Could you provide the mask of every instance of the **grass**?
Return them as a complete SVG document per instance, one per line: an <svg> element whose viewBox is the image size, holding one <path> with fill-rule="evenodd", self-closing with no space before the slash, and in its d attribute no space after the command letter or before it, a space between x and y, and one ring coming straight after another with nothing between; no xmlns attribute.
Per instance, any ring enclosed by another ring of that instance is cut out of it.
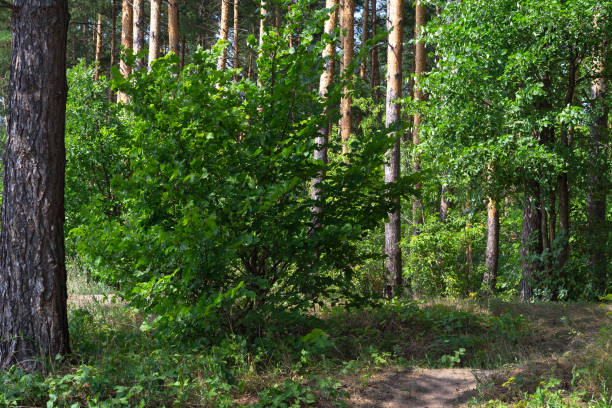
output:
<svg viewBox="0 0 612 408"><path fill-rule="evenodd" d="M71 275L71 296L94 301L70 302L70 328L74 354L66 360L47 360L45 373L29 374L15 368L0 375L0 406L114 407L125 406L159 407L290 406L342 406L351 392L367 392L368 378L378 372L406 367L469 367L489 370L490 380L481 384L475 406L488 407L525 406L585 406L592 400L591 406L608 407L612 378L612 330L606 308L585 304L528 304L467 300L443 300L424 303L392 302L379 307L356 310L337 308L320 312L316 325L305 326L288 334L272 330L251 341L230 333L221 343L210 345L203 339L185 340L148 328L146 316L120 302L98 301L97 295L108 295L110 289L87 281ZM544 397L551 405L539 405Z"/></svg>

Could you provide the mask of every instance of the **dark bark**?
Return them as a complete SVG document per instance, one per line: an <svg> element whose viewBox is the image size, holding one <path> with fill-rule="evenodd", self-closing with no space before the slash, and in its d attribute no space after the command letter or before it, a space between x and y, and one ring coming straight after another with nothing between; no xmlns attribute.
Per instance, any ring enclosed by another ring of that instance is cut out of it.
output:
<svg viewBox="0 0 612 408"><path fill-rule="evenodd" d="M8 136L4 159L4 188L2 204L2 229L0 235L0 352L0 367L18 364L29 370L38 367L37 357L70 353L66 304L67 300L64 240L64 190L65 156L64 138L67 89L66 76L66 43L69 18L67 0L16 0L17 11L12 14L12 50L8 121Z"/></svg>
<svg viewBox="0 0 612 408"><path fill-rule="evenodd" d="M116 4L117 0L112 0L111 5L111 23L112 27L111 32L111 38L110 61L110 66L109 72L112 72L113 65L115 67L116 45L117 17ZM113 91L109 88L109 101L115 100L115 96Z"/></svg>
<svg viewBox="0 0 612 408"><path fill-rule="evenodd" d="M386 153L387 162L384 167L385 175L384 179L385 183L393 183L399 179L400 171L400 144L401 134L394 129L400 122L400 112L401 106L399 100L402 96L402 52L403 30L403 0L389 0L388 5L388 28L391 32L389 36L387 54L388 71L387 77L386 116L385 124L389 132L395 136L395 142L393 148ZM401 226L400 203L398 199L395 203L397 210L388 214L389 222L385 223L385 253L387 257L385 265L386 269L386 284L384 290L384 297L391 298L399 294L403 284L401 251L399 245L401 238Z"/></svg>
<svg viewBox="0 0 612 408"><path fill-rule="evenodd" d="M419 40L422 30L426 23L426 8L420 0L416 0L414 39L415 37L415 68L414 101L423 101L424 97L420 84L420 78L424 73L426 69L426 52L424 42ZM423 205L422 200L416 196L413 199L413 207L412 216L414 228L413 234L419 234L419 229L418 225L424 224L424 218ZM413 145L418 146L420 142L419 137L420 127L422 118L420 113L416 112L414 115L412 131L413 133ZM413 171L418 173L421 169L420 156L416 152L413 158ZM416 184L415 189L419 191L422 187L421 182Z"/></svg>
<svg viewBox="0 0 612 408"><path fill-rule="evenodd" d="M533 283L538 279L541 268L541 264L539 258L542 252L542 245L540 229L541 223L540 205L539 201L540 189L537 182L531 182L527 184L524 196L523 207L522 240L521 252L522 264L522 277L520 283L520 295L521 301L529 301L533 295Z"/></svg>
<svg viewBox="0 0 612 408"><path fill-rule="evenodd" d="M561 235L561 249L556 261L556 266L560 271L562 279L564 275L563 268L569 258L569 241L570 221L569 210L570 210L568 174L564 172L558 176L558 197L559 201L558 206L558 234ZM576 84L576 77L578 69L575 57L569 60L568 83L565 99L565 106L571 104L574 99ZM562 128L560 133L561 143L567 152L569 149L568 128Z"/></svg>
<svg viewBox="0 0 612 408"><path fill-rule="evenodd" d="M375 87L375 97L377 102L381 100L380 83L380 73L378 53L378 47L375 43L371 52L371 70L370 87L374 89ZM371 23L372 35L375 36L376 34L377 20L377 0L371 0Z"/></svg>
<svg viewBox="0 0 612 408"><path fill-rule="evenodd" d="M587 194L587 220L589 232L589 239L587 239L587 264L592 274L592 281L599 295L604 295L608 290L608 256L607 249L608 226L606 218L608 186L607 176L609 168L609 158L606 148L609 142L608 137L609 130L608 126L609 108L606 102L608 90L606 65L608 61L605 54L611 52L606 48L609 46L608 41L603 41L599 65L596 70L599 77L593 81L591 88L591 104L590 147L589 186Z"/></svg>
<svg viewBox="0 0 612 408"><path fill-rule="evenodd" d="M486 295L495 295L496 282L498 273L499 255L499 240L500 230L499 211L497 206L497 202L493 199L489 199L488 210L487 238L486 255L485 259L486 269L483 278L483 290Z"/></svg>
<svg viewBox="0 0 612 408"><path fill-rule="evenodd" d="M445 223L446 223L448 217L448 213L450 208L450 203L447 196L449 190L448 185L444 184L443 183L441 190L439 217L440 222Z"/></svg>

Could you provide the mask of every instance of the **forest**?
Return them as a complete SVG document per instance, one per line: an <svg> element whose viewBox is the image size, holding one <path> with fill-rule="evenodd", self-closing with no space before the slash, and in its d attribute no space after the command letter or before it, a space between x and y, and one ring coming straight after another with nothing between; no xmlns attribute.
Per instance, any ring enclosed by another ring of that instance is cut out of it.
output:
<svg viewBox="0 0 612 408"><path fill-rule="evenodd" d="M529 408L612 407L612 90L612 0L0 0L0 136L2 191L0 231L0 407L287 407L420 407Z"/></svg>

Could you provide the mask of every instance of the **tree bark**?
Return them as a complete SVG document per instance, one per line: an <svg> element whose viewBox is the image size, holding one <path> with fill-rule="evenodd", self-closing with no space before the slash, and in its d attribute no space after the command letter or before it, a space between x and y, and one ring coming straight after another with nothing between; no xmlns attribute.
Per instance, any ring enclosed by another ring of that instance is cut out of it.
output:
<svg viewBox="0 0 612 408"><path fill-rule="evenodd" d="M239 6L239 0L234 0L233 9L233 50L234 54L233 59L233 68L236 69L239 67ZM238 80L238 76L236 76L236 80Z"/></svg>
<svg viewBox="0 0 612 408"><path fill-rule="evenodd" d="M362 21L362 30L361 47L364 48L369 38L369 0L364 0L363 8ZM368 60L367 55L363 55L363 57L360 66L360 78L364 81L366 80L367 70L367 64Z"/></svg>
<svg viewBox="0 0 612 408"><path fill-rule="evenodd" d="M111 23L112 27L111 32L111 39L110 62L110 73L117 62L115 62L116 54L116 37L117 25L116 0L111 0ZM113 101L115 98L112 89L109 89L109 101Z"/></svg>
<svg viewBox="0 0 612 408"><path fill-rule="evenodd" d="M415 44L415 68L414 99L417 101L423 101L424 96L419 84L420 78L426 70L426 54L425 45L423 41L418 40L421 35L422 30L426 22L426 7L422 4L421 0L416 0L415 28L414 32ZM418 228L417 226L424 223L423 205L421 198L413 197L413 216L414 234L418 233ZM417 112L414 116L413 123L413 142L414 146L418 146L420 142L419 139L419 130L422 119L421 115ZM413 171L417 172L421 170L420 158L418 153L415 153L413 160ZM418 182L415 187L418 191L422 188L422 184Z"/></svg>
<svg viewBox="0 0 612 408"><path fill-rule="evenodd" d="M344 33L343 42L343 60L344 74L347 79L351 76L352 72L349 72L354 56L354 15L355 7L354 0L344 0L342 11L343 16L341 29ZM341 117L340 126L343 154L347 154L349 151L348 141L352 132L352 99L350 95L350 89L346 85L341 102Z"/></svg>
<svg viewBox="0 0 612 408"><path fill-rule="evenodd" d="M399 179L400 171L400 133L395 129L399 124L401 117L399 100L402 95L402 53L403 31L403 0L389 0L388 7L388 29L391 30L388 41L387 58L388 73L387 78L386 113L385 123L388 130L396 139L393 148L386 153L386 163L384 167L385 174L384 183L393 183ZM401 252L399 246L401 234L400 203L397 199L395 211L389 214L389 222L385 224L385 253L387 257L385 264L386 270L386 284L384 290L384 297L391 298L398 295L403 285Z"/></svg>
<svg viewBox="0 0 612 408"><path fill-rule="evenodd" d="M448 191L449 189L447 184L443 184L441 188L440 205L439 214L439 218L440 222L445 223L447 222L449 209L450 209L450 202L449 202L447 197Z"/></svg>
<svg viewBox="0 0 612 408"><path fill-rule="evenodd" d="M133 49L133 10L131 0L123 0L122 9L122 26L121 43L126 52ZM132 70L121 58L120 65L120 72L126 79L131 74ZM119 102L127 103L129 99L127 95L118 91L117 100Z"/></svg>
<svg viewBox="0 0 612 408"><path fill-rule="evenodd" d="M378 46L374 43L371 54L371 69L370 88L375 89L375 98L377 102L381 100L380 83L380 73L378 53ZM377 0L371 0L371 19L372 35L375 36L376 34L377 22Z"/></svg>
<svg viewBox="0 0 612 408"><path fill-rule="evenodd" d="M499 244L500 226L499 213L496 200L489 198L488 209L487 237L486 256L485 258L486 270L483 277L483 290L486 295L493 295L495 294L499 260Z"/></svg>
<svg viewBox="0 0 612 408"><path fill-rule="evenodd" d="M607 241L609 227L606 220L608 185L607 175L609 170L609 156L606 150L609 144L608 137L609 127L608 129L609 107L606 102L608 91L607 75L610 71L607 66L610 56L609 43L606 37L602 43L601 53L598 57L595 73L597 77L593 82L591 88L591 120L589 132L590 149L589 184L587 195L587 222L590 236L587 242L587 265L592 274L593 285L597 290L599 295L605 295L609 289Z"/></svg>
<svg viewBox="0 0 612 408"><path fill-rule="evenodd" d="M67 314L67 299L64 238L65 111L67 94L66 69L66 46L69 15L67 0L15 0L16 11L12 13L12 48L8 118L8 135L4 158L4 186L2 204L2 226L0 234L0 352L0 368L18 364L28 370L38 367L38 357L70 353Z"/></svg>
<svg viewBox="0 0 612 408"><path fill-rule="evenodd" d="M138 54L145 49L145 31L146 33L145 12L144 7L145 5L144 0L133 0L133 46L134 54ZM142 58L137 58L137 67L141 68L145 66L144 59Z"/></svg>
<svg viewBox="0 0 612 408"><path fill-rule="evenodd" d="M229 29L229 20L230 0L221 0L221 15L219 33L219 39L225 43L228 39ZM227 57L227 49L225 45L218 60L217 66L219 70L225 71L226 67Z"/></svg>
<svg viewBox="0 0 612 408"><path fill-rule="evenodd" d="M161 32L161 0L151 0L150 27L149 46L148 63L149 69L153 61L159 58L159 40Z"/></svg>
<svg viewBox="0 0 612 408"><path fill-rule="evenodd" d="M169 52L173 53L177 56L179 56L179 45L180 41L179 26L179 5L178 7L179 0L168 0L168 28Z"/></svg>
<svg viewBox="0 0 612 408"><path fill-rule="evenodd" d="M100 68L102 49L102 14L98 12L97 17L97 22L95 32L96 38L95 45L96 43L95 60L95 68L94 81L98 81L100 74Z"/></svg>
<svg viewBox="0 0 612 408"><path fill-rule="evenodd" d="M260 7L260 13L259 36L259 57L261 57L261 54L266 30L266 26L268 13L266 7L266 0L261 0ZM261 77L258 71L257 76L257 82L258 86L262 87Z"/></svg>
<svg viewBox="0 0 612 408"><path fill-rule="evenodd" d="M326 118L329 114L329 107L327 103L328 88L332 84L335 72L335 61L336 45L332 43L326 45L322 53L322 57L325 61L325 69L321 74L319 86L319 94L326 104L324 111ZM330 125L327 119L317 133L319 133L315 140L315 144L314 159L326 164L328 163L327 146L329 135ZM325 23L324 30L327 35L332 36L338 22L338 0L326 0L326 9L333 9ZM321 201L321 189L318 185L322 182L325 176L325 172L321 171L317 175L312 181L311 188L311 200L316 201ZM323 208L320 204L315 204L312 209L313 217L312 225L313 229L319 227L319 214L322 214Z"/></svg>
<svg viewBox="0 0 612 408"><path fill-rule="evenodd" d="M539 201L540 189L537 182L529 182L524 193L523 210L522 237L521 255L522 261L522 277L520 283L520 298L522 302L529 301L533 295L533 283L537 280L541 267L539 257L542 252L542 245L540 227L540 222L541 216L539 212L540 205Z"/></svg>

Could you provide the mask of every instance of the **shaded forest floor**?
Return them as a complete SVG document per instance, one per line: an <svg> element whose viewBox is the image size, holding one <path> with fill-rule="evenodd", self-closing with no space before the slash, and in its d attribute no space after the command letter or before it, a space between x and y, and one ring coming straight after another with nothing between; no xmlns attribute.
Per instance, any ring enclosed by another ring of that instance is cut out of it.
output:
<svg viewBox="0 0 612 408"><path fill-rule="evenodd" d="M78 282L69 291L71 333L74 355L70 360L49 362L45 375L27 374L16 368L0 377L0 406L116 407L123 406L162 407L221 407L242 406L265 407L439 407L458 406L505 407L520 403L522 407L568 407L581 406L608 407L612 382L612 322L611 305L546 303L527 304L469 300L441 300L429 303L389 302L379 307L348 311L340 308L320 312L313 324L272 329L253 340L228 332L226 339L213 345L202 339L189 341L151 330L146 322L151 320L121 302L108 298L108 289L90 283Z"/></svg>

